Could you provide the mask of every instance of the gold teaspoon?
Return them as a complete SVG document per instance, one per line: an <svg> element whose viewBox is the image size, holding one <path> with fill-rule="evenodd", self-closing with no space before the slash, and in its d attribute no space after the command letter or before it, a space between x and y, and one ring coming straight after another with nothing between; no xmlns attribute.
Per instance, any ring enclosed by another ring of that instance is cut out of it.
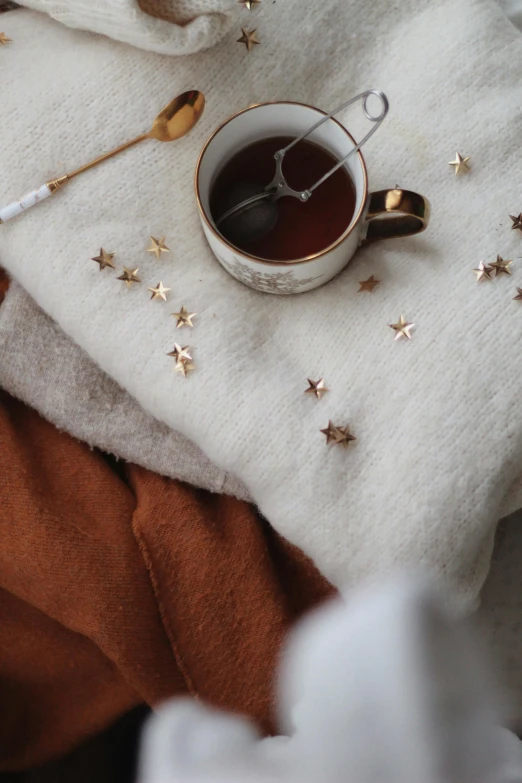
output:
<svg viewBox="0 0 522 783"><path fill-rule="evenodd" d="M44 185L28 194L18 201L0 209L0 224L15 217L54 193L70 180L90 169L147 139L153 139L163 142L170 142L181 138L190 132L199 120L203 112L205 103L204 95L196 90L191 90L180 95L168 104L157 116L150 131L120 146L72 172L55 179L51 180Z"/></svg>

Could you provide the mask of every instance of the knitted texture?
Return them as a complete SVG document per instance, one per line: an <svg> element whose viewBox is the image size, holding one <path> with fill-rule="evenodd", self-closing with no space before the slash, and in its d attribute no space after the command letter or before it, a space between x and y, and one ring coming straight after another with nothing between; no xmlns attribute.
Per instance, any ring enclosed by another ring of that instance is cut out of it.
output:
<svg viewBox="0 0 522 783"><path fill-rule="evenodd" d="M12 281L0 310L0 386L32 407L53 424L92 446L138 464L162 475L177 479L207 490L233 495L242 499L249 499L247 490L236 478L212 464L199 448L182 435L147 414L133 398L98 367L34 302L20 286Z"/></svg>
<svg viewBox="0 0 522 783"><path fill-rule="evenodd" d="M14 13L8 31L16 42L3 58L3 130L1 202L5 202L142 130L168 98L194 85L208 97L207 114L190 136L172 146L149 142L95 170L19 220L2 226L1 260L48 314L150 413L190 438L220 467L238 476L278 531L309 554L334 584L345 586L402 562L424 563L455 586L458 601L472 604L487 573L494 530L502 503L519 470L522 448L522 413L519 409L517 363L522 320L510 278L476 286L471 270L483 258L516 257L520 242L506 215L519 207L518 109L522 87L522 40L492 0L407 0L403 3L288 0L283 4L264 3L254 19L262 42L249 56L236 42L236 29L209 52L181 60L164 58L60 27L51 20L24 12ZM315 292L289 299L260 295L233 281L215 262L201 234L192 188L194 167L205 137L229 114L257 100L293 99L329 108L365 87L384 88L392 104L390 116L365 153L373 190L399 183L425 193L434 204L430 232L416 239L376 244L363 250L335 282ZM129 289L89 260L101 245L117 252L120 263L138 266L145 283L172 285L172 302L199 311L197 326L189 336L198 370L187 380L172 373L167 354L175 336L168 308L149 302L143 285ZM330 420L350 424L358 439L352 450L327 449L319 430ZM148 234L167 234L173 248L171 260L159 262L144 252ZM388 325L403 314L418 325L412 342L395 343ZM456 180L447 164L456 152L473 155L474 173ZM324 376L332 391L320 403L303 394L307 378ZM383 282L371 296L357 295L357 281L373 274Z"/></svg>
<svg viewBox="0 0 522 783"><path fill-rule="evenodd" d="M237 11L235 0L140 0L55 0L24 0L23 5L48 14L67 26L96 32L143 49L170 55L177 55L193 53L216 44L228 30Z"/></svg>
<svg viewBox="0 0 522 783"><path fill-rule="evenodd" d="M4 302L0 308L0 386L33 408L59 428L95 447L160 474L189 483L197 487L234 496L244 500L251 500L248 490L236 477L214 465L201 450L185 437L146 413L133 397L104 372L34 301L20 285L13 281L6 293ZM499 517L507 516L522 507L522 479L520 475L501 504Z"/></svg>

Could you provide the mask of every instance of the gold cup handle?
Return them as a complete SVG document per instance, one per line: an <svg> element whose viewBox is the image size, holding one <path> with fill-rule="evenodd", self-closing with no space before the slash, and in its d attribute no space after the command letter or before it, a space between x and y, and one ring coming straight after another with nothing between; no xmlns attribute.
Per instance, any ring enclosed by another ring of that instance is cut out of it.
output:
<svg viewBox="0 0 522 783"><path fill-rule="evenodd" d="M428 200L415 192L396 188L388 190L377 191L369 195L369 206L365 218L367 225L367 230L364 242L415 235L425 230L428 224L430 215L430 206Z"/></svg>

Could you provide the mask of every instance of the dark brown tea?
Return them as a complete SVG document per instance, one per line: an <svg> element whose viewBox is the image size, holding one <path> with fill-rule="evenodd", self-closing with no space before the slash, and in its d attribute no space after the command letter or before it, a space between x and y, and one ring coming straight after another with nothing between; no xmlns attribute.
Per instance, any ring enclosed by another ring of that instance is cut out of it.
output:
<svg viewBox="0 0 522 783"><path fill-rule="evenodd" d="M294 260L320 252L332 244L345 232L354 214L356 202L355 188L347 170L343 166L313 192L308 201L304 203L293 197L282 197L277 202L279 217L275 226L265 237L240 245L239 249L255 256L270 260ZM270 183L275 175L274 154L292 141L292 137L270 137L247 146L230 159L217 176L210 195L210 210L215 221L224 212L223 207L232 188L240 182L256 182L264 187ZM329 152L311 141L303 140L284 155L283 172L289 186L298 191L306 189L314 184L339 161Z"/></svg>

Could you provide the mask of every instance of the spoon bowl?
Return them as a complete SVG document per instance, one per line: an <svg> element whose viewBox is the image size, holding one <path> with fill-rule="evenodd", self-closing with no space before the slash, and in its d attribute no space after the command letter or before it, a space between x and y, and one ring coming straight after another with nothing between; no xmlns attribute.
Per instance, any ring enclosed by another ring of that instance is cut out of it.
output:
<svg viewBox="0 0 522 783"><path fill-rule="evenodd" d="M182 138L197 124L204 110L205 100L203 93L196 90L190 90L178 96L172 101L159 113L154 122L149 136L161 142L169 142Z"/></svg>

